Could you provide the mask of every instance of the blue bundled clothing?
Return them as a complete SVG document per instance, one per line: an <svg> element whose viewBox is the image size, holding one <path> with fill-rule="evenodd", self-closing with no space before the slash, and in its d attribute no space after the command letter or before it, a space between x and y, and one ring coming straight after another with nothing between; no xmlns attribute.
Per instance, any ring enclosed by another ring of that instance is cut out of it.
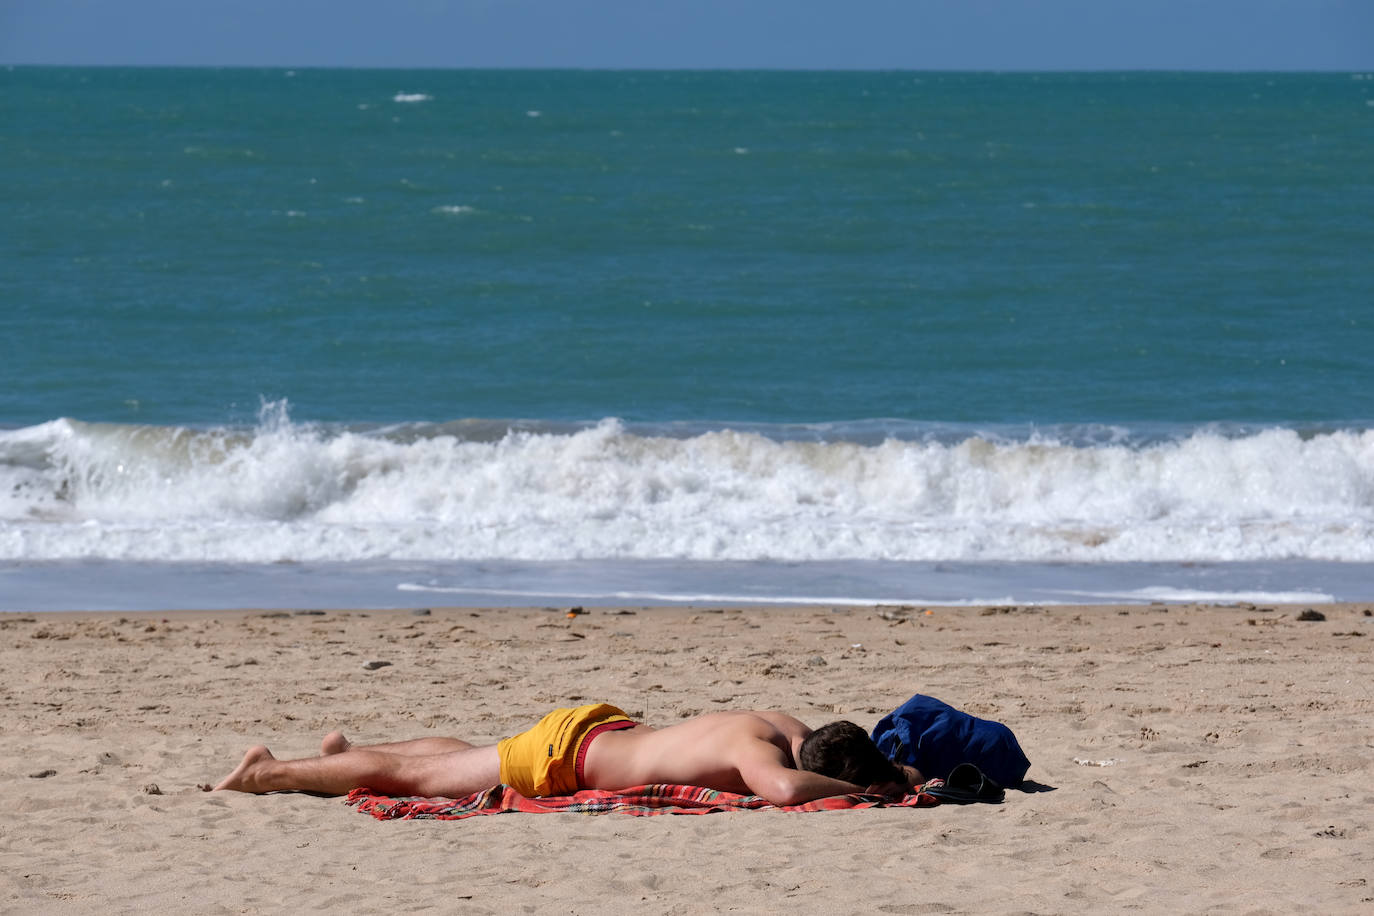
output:
<svg viewBox="0 0 1374 916"><path fill-rule="evenodd" d="M932 697L917 694L882 719L872 732L872 738L882 752L894 761L914 766L927 778L946 778L955 767L963 763L973 763L987 776L1003 787L1017 787L1022 783L1030 764L1010 728L999 722L977 718Z"/></svg>

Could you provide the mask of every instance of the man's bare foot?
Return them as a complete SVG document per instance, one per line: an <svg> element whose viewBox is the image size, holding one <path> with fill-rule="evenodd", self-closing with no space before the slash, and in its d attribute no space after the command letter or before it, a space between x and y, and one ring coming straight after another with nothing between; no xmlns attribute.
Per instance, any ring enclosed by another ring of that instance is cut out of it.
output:
<svg viewBox="0 0 1374 916"><path fill-rule="evenodd" d="M353 746L341 732L336 730L325 736L322 740L320 750L321 757L345 752Z"/></svg>
<svg viewBox="0 0 1374 916"><path fill-rule="evenodd" d="M252 793L259 793L271 790L265 786L261 779L261 771L265 763L276 759L266 746L260 745L249 749L240 763L227 777L214 787L214 791L231 790Z"/></svg>

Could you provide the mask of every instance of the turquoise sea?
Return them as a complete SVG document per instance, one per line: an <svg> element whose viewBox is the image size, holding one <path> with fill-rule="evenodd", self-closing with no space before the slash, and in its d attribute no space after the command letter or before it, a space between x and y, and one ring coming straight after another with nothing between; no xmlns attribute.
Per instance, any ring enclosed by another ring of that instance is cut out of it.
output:
<svg viewBox="0 0 1374 916"><path fill-rule="evenodd" d="M736 601L1313 601L1374 596L1374 74L439 71L52 68L0 69L0 243L0 609Z"/></svg>

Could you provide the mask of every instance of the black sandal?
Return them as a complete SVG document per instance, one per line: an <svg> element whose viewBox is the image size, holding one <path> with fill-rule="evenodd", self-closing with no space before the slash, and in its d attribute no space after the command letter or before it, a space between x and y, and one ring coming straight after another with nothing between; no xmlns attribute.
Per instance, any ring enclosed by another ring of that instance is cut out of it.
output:
<svg viewBox="0 0 1374 916"><path fill-rule="evenodd" d="M1004 799L1005 790L989 777L985 776L977 766L971 763L963 763L955 767L945 779L942 786L923 790L944 803L964 804L977 803L1001 804Z"/></svg>

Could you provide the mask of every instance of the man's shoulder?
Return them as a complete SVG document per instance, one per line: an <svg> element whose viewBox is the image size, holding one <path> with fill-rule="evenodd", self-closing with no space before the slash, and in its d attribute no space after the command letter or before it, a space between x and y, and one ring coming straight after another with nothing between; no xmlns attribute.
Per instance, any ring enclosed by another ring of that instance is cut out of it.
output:
<svg viewBox="0 0 1374 916"><path fill-rule="evenodd" d="M660 734L674 734L677 738L663 740L690 740L737 746L748 744L750 739L776 746L790 757L795 753L795 749L812 730L799 720L787 714L771 710L726 710L705 714L676 726L663 730Z"/></svg>
<svg viewBox="0 0 1374 916"><path fill-rule="evenodd" d="M789 737L796 735L804 736L810 733L811 729L798 719L788 714L779 711L767 710L752 710L747 712L752 716L767 723L775 729Z"/></svg>
<svg viewBox="0 0 1374 916"><path fill-rule="evenodd" d="M772 757L776 754L776 762L790 768L796 766L795 762L801 743L811 730L799 720L785 713L767 710L741 711L735 718L731 731L732 743L738 751L747 753L752 756L760 752L765 744L772 749L766 756Z"/></svg>

